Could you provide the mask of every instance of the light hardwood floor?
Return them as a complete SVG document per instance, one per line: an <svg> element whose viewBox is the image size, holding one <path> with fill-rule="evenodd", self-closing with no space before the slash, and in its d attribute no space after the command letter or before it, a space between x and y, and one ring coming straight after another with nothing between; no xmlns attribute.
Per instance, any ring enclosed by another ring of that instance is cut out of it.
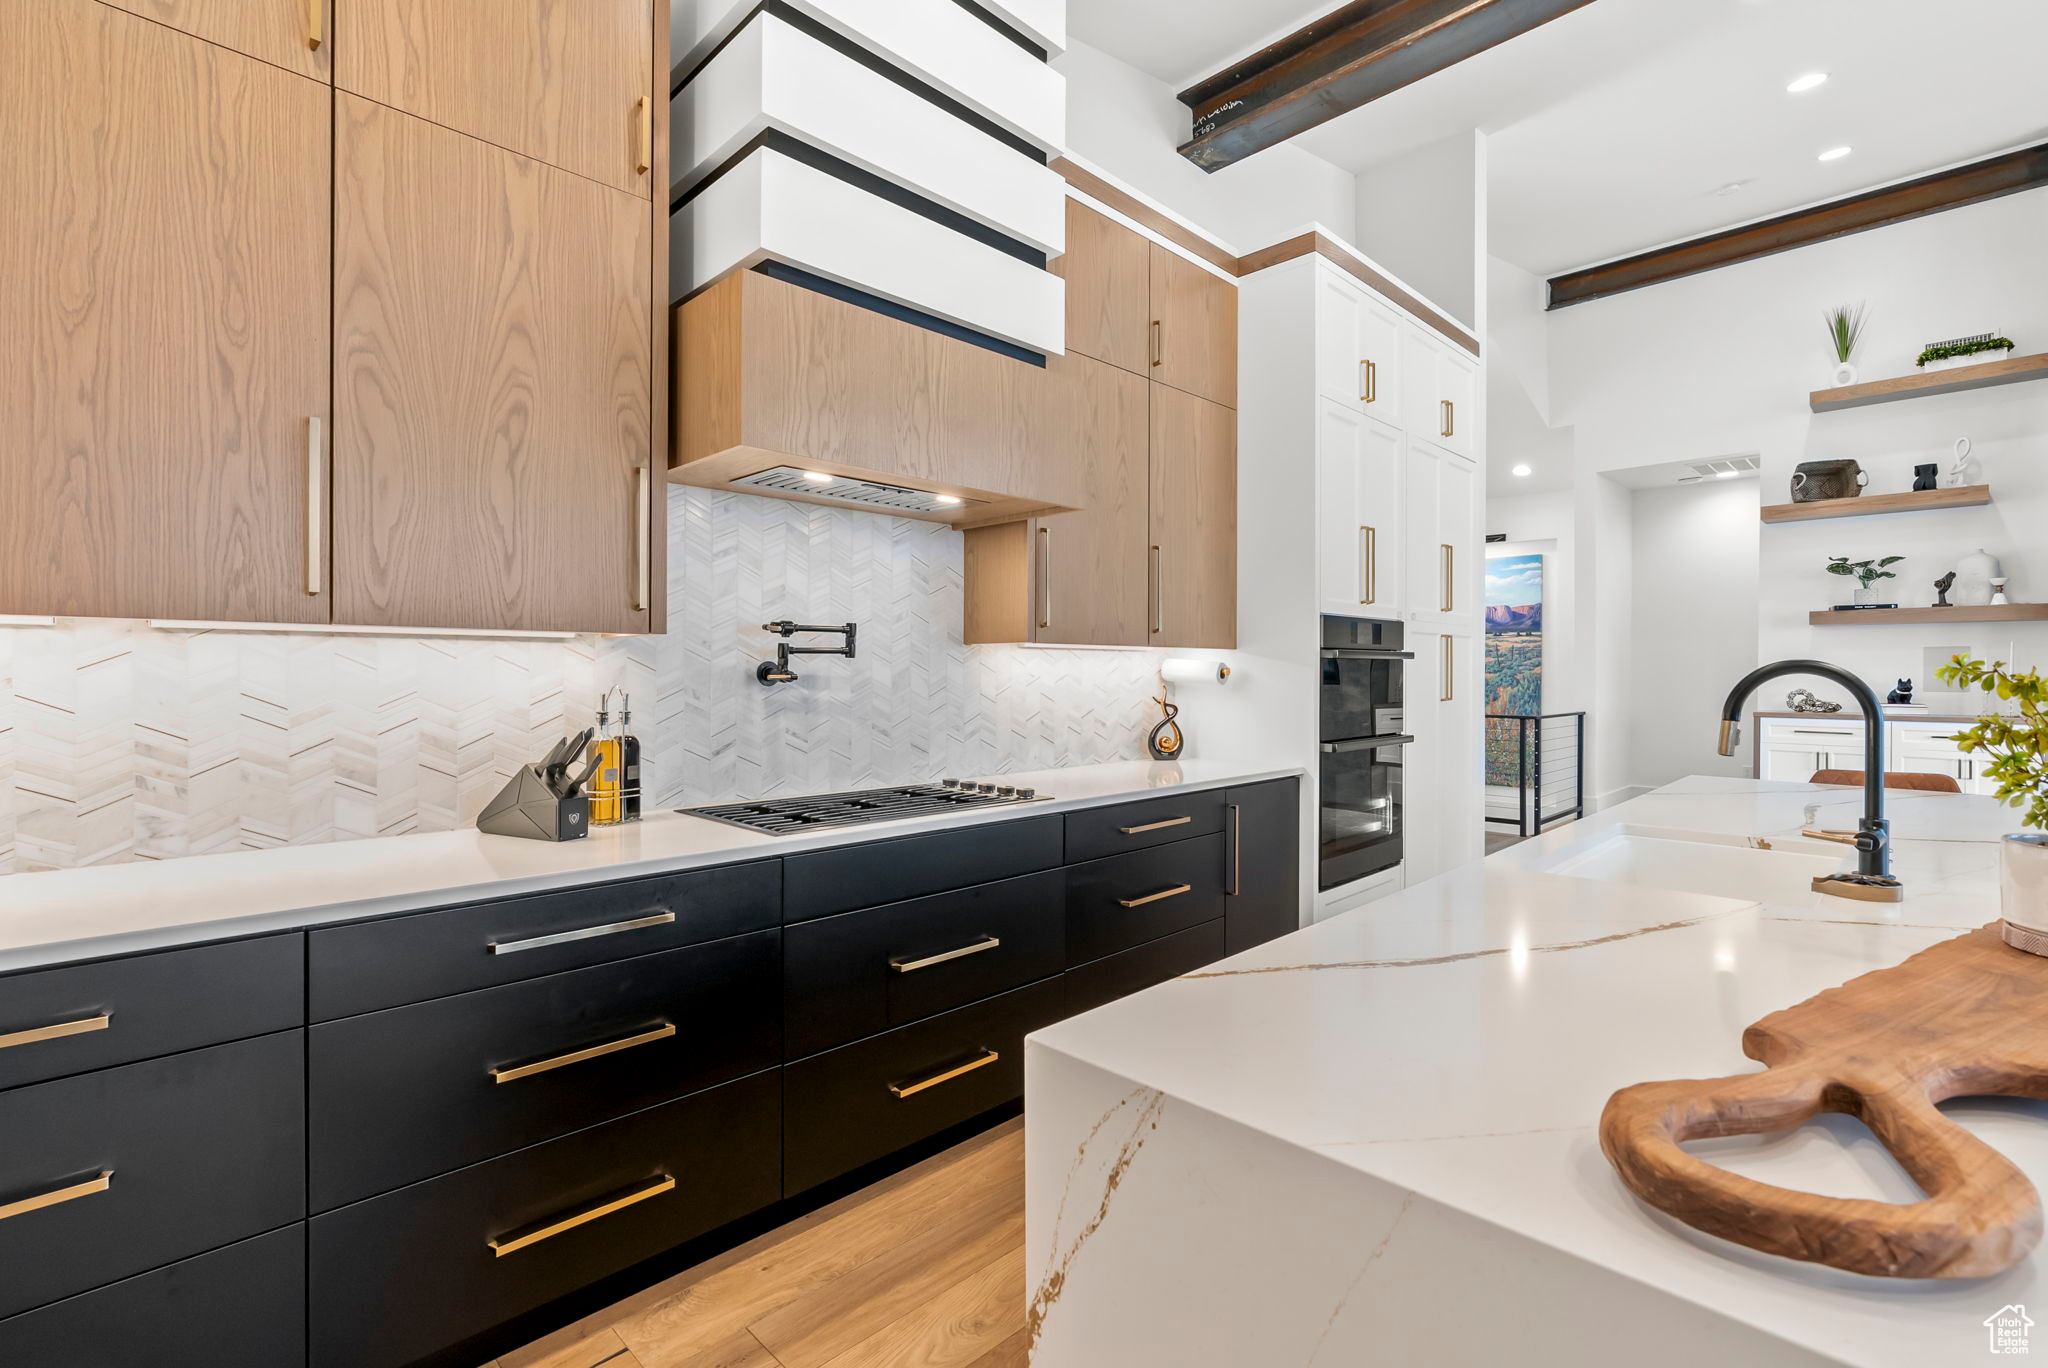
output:
<svg viewBox="0 0 2048 1368"><path fill-rule="evenodd" d="M505 1357L487 1368L932 1368L1025 1368L1026 1350L1023 1233L1023 1136L1019 1118Z"/></svg>

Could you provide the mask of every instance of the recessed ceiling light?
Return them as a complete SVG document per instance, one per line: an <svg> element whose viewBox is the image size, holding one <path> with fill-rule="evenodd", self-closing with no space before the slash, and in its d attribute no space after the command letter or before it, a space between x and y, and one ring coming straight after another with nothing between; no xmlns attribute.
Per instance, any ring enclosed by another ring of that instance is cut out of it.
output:
<svg viewBox="0 0 2048 1368"><path fill-rule="evenodd" d="M1818 160L1824 162L1834 161L1849 156L1853 149L1848 146L1839 146L1819 153Z"/></svg>
<svg viewBox="0 0 2048 1368"><path fill-rule="evenodd" d="M1799 94L1816 88L1828 81L1828 74L1824 72L1812 72L1801 75L1786 86L1788 93Z"/></svg>
<svg viewBox="0 0 2048 1368"><path fill-rule="evenodd" d="M1531 467L1527 464L1518 464L1512 467L1511 474L1516 477L1523 478L1529 477L1533 473Z"/></svg>

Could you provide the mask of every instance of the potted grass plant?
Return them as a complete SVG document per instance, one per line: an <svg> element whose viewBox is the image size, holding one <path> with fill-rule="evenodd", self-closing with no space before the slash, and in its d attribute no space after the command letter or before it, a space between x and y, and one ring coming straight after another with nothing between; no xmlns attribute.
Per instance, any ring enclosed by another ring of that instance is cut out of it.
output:
<svg viewBox="0 0 2048 1368"><path fill-rule="evenodd" d="M1937 672L1938 679L1954 687L1991 694L2017 711L1988 713L1954 738L1963 753L1989 758L1979 772L1998 785L1996 797L2022 812L2021 823L2030 830L2007 835L2001 843L2001 889L2002 935L2009 945L2048 957L2048 684L2038 671L2019 672L2003 662L1987 662L1959 654Z"/></svg>
<svg viewBox="0 0 2048 1368"><path fill-rule="evenodd" d="M1867 305L1860 303L1854 306L1840 305L1826 311L1824 315L1831 351L1836 363L1833 375L1833 386L1839 388L1856 384L1860 373L1852 363L1852 356L1862 337L1867 321Z"/></svg>

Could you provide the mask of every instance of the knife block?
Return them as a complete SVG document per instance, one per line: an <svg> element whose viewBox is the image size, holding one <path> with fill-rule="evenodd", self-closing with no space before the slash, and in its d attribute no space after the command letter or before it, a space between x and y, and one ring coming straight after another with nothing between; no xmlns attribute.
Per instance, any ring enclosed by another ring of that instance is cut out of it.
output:
<svg viewBox="0 0 2048 1368"><path fill-rule="evenodd" d="M477 828L484 833L545 841L565 841L587 837L589 829L589 803L586 796L561 797L553 793L539 767L524 765L482 811L477 820Z"/></svg>

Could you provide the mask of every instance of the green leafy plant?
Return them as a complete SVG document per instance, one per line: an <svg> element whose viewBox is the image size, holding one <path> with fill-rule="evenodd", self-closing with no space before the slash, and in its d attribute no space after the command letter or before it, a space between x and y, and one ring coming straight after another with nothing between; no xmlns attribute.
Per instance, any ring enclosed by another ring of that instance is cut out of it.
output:
<svg viewBox="0 0 2048 1368"><path fill-rule="evenodd" d="M1896 578L1896 574L1886 568L1903 560L1903 556L1889 556L1878 560L1850 561L1845 557L1830 557L1827 572L1831 574L1856 577L1863 588L1867 589L1880 580Z"/></svg>
<svg viewBox="0 0 2048 1368"><path fill-rule="evenodd" d="M1830 345L1837 361L1844 363L1849 361L1863 333L1867 318L1867 304L1860 303L1854 306L1843 305L1827 310L1824 314Z"/></svg>
<svg viewBox="0 0 2048 1368"><path fill-rule="evenodd" d="M1995 337L1955 343L1939 344L1925 348L1916 361L1916 366L1923 367L1932 361L1944 360L1992 351L2011 351L2016 349L2016 343L2006 337Z"/></svg>
<svg viewBox="0 0 2048 1368"><path fill-rule="evenodd" d="M1981 773L1999 784L1996 797L2010 806L2025 809L2024 825L2048 832L2048 684L2038 671L2018 672L2002 662L1986 663L1961 653L1936 672L1939 681L1965 689L1977 689L2019 706L2016 714L1988 714L1954 738L1962 752L1990 756Z"/></svg>

